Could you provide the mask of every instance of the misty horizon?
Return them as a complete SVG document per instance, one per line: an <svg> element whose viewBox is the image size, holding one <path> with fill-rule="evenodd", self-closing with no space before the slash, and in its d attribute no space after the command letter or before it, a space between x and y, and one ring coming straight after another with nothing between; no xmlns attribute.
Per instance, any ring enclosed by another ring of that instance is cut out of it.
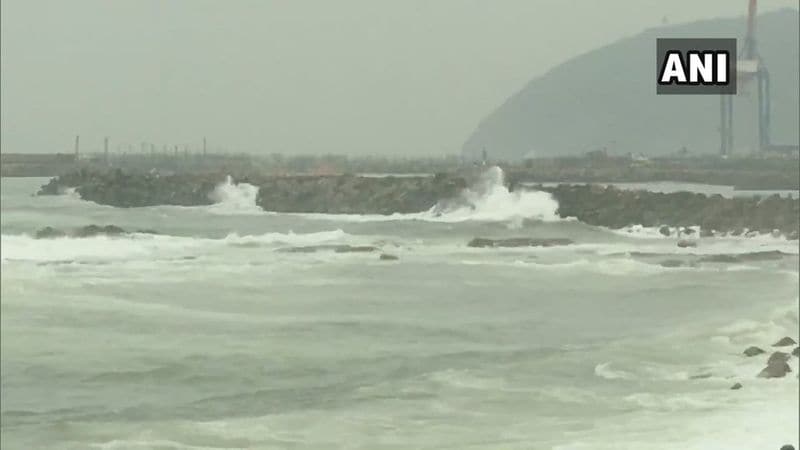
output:
<svg viewBox="0 0 800 450"><path fill-rule="evenodd" d="M440 2L382 3L355 1L333 5L300 2L291 4L240 2L221 4L210 2L179 3L137 2L26 2L7 0L2 2L2 152L73 152L75 135L80 135L82 152L102 151L104 137L110 137L109 151L149 151L152 143L157 151L200 151L207 136L209 152L303 155L324 154L408 157L456 155L479 122L530 81L571 58L653 27L720 17L742 17L746 2L711 1L698 5L692 2L618 1L614 6L567 2L505 2L501 4ZM795 5L794 1L762 1L760 13ZM594 18L604 17L600 27Z"/></svg>

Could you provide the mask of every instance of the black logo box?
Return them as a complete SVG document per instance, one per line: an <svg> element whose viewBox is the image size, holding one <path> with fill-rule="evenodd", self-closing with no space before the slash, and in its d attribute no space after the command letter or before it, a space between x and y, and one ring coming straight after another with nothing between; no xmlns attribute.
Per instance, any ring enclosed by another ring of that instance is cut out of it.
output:
<svg viewBox="0 0 800 450"><path fill-rule="evenodd" d="M737 40L733 38L658 38L656 45L656 75L655 79L656 91L657 95L735 95L737 91L737 77L736 73L737 51ZM727 51L730 56L728 60L730 82L726 85L682 85L674 84L666 85L657 83L664 65L668 51L679 51L683 57L684 61L687 61L686 56L689 51Z"/></svg>

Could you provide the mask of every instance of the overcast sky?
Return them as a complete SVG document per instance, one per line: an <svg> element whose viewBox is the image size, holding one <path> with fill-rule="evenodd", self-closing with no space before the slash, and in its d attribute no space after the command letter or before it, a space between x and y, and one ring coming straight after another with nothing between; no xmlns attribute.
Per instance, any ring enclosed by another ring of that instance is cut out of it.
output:
<svg viewBox="0 0 800 450"><path fill-rule="evenodd" d="M2 96L2 152L42 152L71 151L74 134L80 134L84 151L101 149L103 136L110 136L112 150L132 144L138 152L142 141L198 148L206 135L211 148L253 152L435 155L456 152L480 120L535 76L572 57L667 20L671 23L745 14L747 0L315 0L115 0L2 0ZM798 0L760 0L761 11L797 5Z"/></svg>

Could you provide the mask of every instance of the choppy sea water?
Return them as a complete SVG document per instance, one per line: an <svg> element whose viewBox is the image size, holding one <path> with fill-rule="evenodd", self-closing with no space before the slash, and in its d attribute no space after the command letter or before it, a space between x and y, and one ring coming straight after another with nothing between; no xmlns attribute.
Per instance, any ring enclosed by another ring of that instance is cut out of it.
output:
<svg viewBox="0 0 800 450"><path fill-rule="evenodd" d="M784 444L798 445L798 363L787 379L756 379L765 358L744 358L740 352L749 345L768 347L782 336L798 336L798 244L769 236L701 239L697 248L677 248L675 240L646 229L611 231L555 217L556 203L544 193L509 193L495 183L468 194L475 209L393 216L345 216L267 213L254 208L254 187L229 183L218 188L215 206L118 209L85 202L75 196L31 197L43 179L2 179L2 262L0 347L2 359L2 448L135 449L715 449L777 449ZM37 240L30 235L44 225L67 229L94 223L158 230L160 235ZM697 254L741 254L775 249L794 255L778 260L668 268L657 262ZM567 237L577 244L551 248L475 249L465 245L473 237ZM380 262L376 253L283 253L281 247L332 244L375 245L400 259ZM735 381L743 384L741 391L728 389Z"/></svg>

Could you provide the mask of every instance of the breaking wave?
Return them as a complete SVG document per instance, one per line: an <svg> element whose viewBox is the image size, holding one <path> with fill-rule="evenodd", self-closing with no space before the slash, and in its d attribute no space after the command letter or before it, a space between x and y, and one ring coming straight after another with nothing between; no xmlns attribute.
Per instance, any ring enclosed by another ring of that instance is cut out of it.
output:
<svg viewBox="0 0 800 450"><path fill-rule="evenodd" d="M538 191L509 191L505 184L505 175L501 168L494 166L483 173L477 183L462 193L462 205L451 209L438 206L427 212L432 218L447 222L456 222L468 220L483 221L502 221L531 219L543 221L556 221L561 219L557 216L558 203L549 193Z"/></svg>
<svg viewBox="0 0 800 450"><path fill-rule="evenodd" d="M98 236L83 238L68 237L52 239L36 239L27 235L2 234L2 262L20 261L39 262L112 261L135 260L164 257L174 259L190 254L213 252L215 248L235 247L286 246L302 246L335 243L352 242L356 238L340 229L335 230L305 233L282 232L272 232L259 235L240 235L233 233L221 238L139 234L135 233L119 237L115 236Z"/></svg>
<svg viewBox="0 0 800 450"><path fill-rule="evenodd" d="M207 209L213 213L226 215L247 214L261 214L265 212L256 204L259 187L246 183L235 183L229 174L225 181L216 187L209 195L209 199L216 202Z"/></svg>
<svg viewBox="0 0 800 450"><path fill-rule="evenodd" d="M389 215L369 214L365 215L353 214L328 214L306 213L296 215L313 219L353 222L375 222L413 220L419 221L452 223L472 221L485 222L511 222L515 224L521 224L523 220L554 221L562 220L557 214L558 202L547 192L525 190L521 191L509 191L505 184L505 176L501 168L494 166L485 171L475 184L462 192L460 198L450 202L441 202L425 212L406 214L397 213Z"/></svg>

